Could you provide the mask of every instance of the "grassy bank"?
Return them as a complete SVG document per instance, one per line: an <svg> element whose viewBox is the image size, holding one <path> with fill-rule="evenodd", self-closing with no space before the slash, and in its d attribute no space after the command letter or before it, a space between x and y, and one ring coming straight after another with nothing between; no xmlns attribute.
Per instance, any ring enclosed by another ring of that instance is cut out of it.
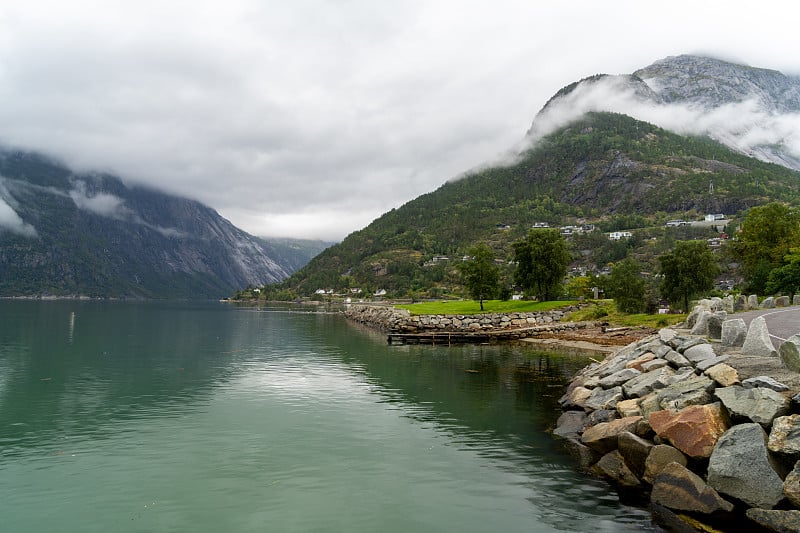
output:
<svg viewBox="0 0 800 533"><path fill-rule="evenodd" d="M602 300L588 302L585 307L568 315L566 320L577 321L602 320L616 326L645 326L655 328L667 327L682 322L686 319L687 314L661 314L657 315L643 314L627 314L619 312L614 305L613 300Z"/></svg>
<svg viewBox="0 0 800 533"><path fill-rule="evenodd" d="M471 315L485 313L539 312L556 309L577 303L573 301L536 302L530 301L510 301L492 300L484 301L484 311L481 311L479 303L471 300L460 300L460 301L426 302L394 306L399 309L407 309L414 315L432 314L439 315Z"/></svg>

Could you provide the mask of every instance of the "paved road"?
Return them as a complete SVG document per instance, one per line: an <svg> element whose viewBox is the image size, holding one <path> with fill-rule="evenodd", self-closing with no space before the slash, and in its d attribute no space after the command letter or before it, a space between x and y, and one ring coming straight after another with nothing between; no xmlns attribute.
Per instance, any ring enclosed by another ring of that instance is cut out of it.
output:
<svg viewBox="0 0 800 533"><path fill-rule="evenodd" d="M754 317L761 316L765 318L767 325L773 344L777 348L787 339L793 335L800 333L800 306L792 306L794 307L769 309L751 311L729 315L729 318L743 318L748 326Z"/></svg>

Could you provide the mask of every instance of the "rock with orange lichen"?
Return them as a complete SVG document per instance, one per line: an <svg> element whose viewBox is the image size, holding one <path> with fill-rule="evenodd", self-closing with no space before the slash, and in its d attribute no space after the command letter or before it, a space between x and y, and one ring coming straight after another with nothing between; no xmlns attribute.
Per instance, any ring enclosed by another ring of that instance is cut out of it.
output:
<svg viewBox="0 0 800 533"><path fill-rule="evenodd" d="M730 427L730 423L719 402L711 404L690 406L678 411L669 409L652 413L649 419L650 424L658 436L667 440L675 447L691 458L706 458L710 456L719 438Z"/></svg>

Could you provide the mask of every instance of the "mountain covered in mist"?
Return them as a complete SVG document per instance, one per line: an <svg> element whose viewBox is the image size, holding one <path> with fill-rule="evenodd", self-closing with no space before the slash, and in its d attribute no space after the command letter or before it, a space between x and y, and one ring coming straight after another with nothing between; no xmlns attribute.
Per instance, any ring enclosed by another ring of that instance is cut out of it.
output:
<svg viewBox="0 0 800 533"><path fill-rule="evenodd" d="M19 151L0 151L0 296L37 295L73 295L140 298L220 298L241 287L276 282L287 277L325 247L325 243L294 241L267 241L254 237L239 229L210 208L195 201L164 194L151 189L127 186L118 178L106 174L86 173L76 174L64 165L37 154Z"/></svg>
<svg viewBox="0 0 800 533"><path fill-rule="evenodd" d="M535 119L527 136L535 141L588 111L608 111L626 114L681 134L708 136L734 150L752 157L800 170L800 77L786 75L777 71L746 66L702 56L681 55L663 59L627 75L596 75L567 86L550 99Z"/></svg>
<svg viewBox="0 0 800 533"><path fill-rule="evenodd" d="M391 295L437 295L460 283L454 265L472 244L487 242L504 263L513 257L511 244L525 237L534 224L591 226L606 231L641 228L629 242L612 242L600 231L575 234L570 240L576 264L595 271L634 250L644 261L668 250L674 239L714 237L713 228L698 230L665 228L663 223L672 218L697 219L708 213L736 214L752 206L775 200L800 203L800 174L794 169L798 151L791 127L798 118L798 80L781 74L694 56L681 56L662 60L629 76L596 75L566 87L552 97L538 114L513 160L484 166L392 210L313 259L305 268L271 290L275 292L309 295L319 288L341 290L358 287L364 294L384 288Z"/></svg>

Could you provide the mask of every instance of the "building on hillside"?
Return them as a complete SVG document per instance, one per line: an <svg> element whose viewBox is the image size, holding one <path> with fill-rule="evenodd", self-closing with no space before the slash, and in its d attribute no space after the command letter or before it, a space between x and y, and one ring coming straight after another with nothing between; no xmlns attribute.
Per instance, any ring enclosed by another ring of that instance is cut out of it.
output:
<svg viewBox="0 0 800 533"><path fill-rule="evenodd" d="M632 233L627 231L617 231L609 233L609 239L612 240L619 240L625 238L630 238L632 237Z"/></svg>
<svg viewBox="0 0 800 533"><path fill-rule="evenodd" d="M707 222L711 222L725 220L725 215L723 214L709 214L705 215L705 221Z"/></svg>

